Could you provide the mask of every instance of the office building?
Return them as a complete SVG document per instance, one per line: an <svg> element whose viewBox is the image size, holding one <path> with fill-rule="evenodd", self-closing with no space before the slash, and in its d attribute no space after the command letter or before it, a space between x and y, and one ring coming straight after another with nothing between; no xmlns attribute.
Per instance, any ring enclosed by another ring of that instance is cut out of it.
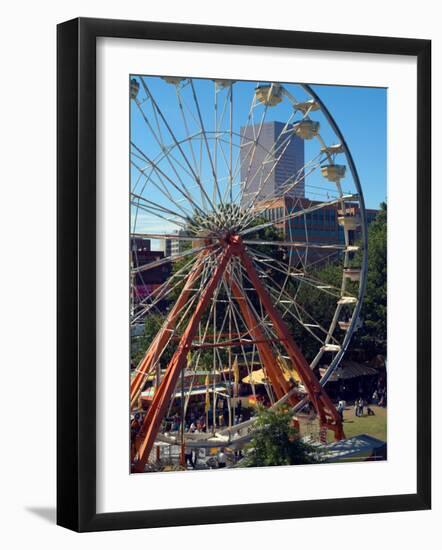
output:
<svg viewBox="0 0 442 550"><path fill-rule="evenodd" d="M288 126L284 131L285 124L276 121L264 123L260 130L260 125L252 125L241 128L242 142L240 153L241 169L241 183L244 187L242 206L246 207L255 200L261 201L284 194L289 197L305 197L304 174L304 141L293 134L292 126Z"/></svg>

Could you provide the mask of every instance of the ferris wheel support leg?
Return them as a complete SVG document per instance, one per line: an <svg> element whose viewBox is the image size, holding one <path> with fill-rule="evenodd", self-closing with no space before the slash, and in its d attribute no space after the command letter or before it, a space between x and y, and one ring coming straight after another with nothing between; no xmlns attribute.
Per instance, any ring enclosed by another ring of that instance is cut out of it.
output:
<svg viewBox="0 0 442 550"><path fill-rule="evenodd" d="M333 430L335 439L338 440L345 438L342 426L342 421L340 416L329 397L310 368L308 363L300 350L294 341L282 317L273 305L269 295L261 281L250 257L247 253L242 243L240 242L238 254L257 293L275 328L277 333L288 353L294 367L297 371L318 414L321 427Z"/></svg>
<svg viewBox="0 0 442 550"><path fill-rule="evenodd" d="M256 317L247 303L245 298L238 284L232 279L230 275L227 275L226 278L232 290L232 294L238 304L247 327L253 339L259 342L256 345L266 372L271 382L278 400L290 391L291 388L289 384L284 378L281 372L277 366L277 362L271 349L260 327Z"/></svg>
<svg viewBox="0 0 442 550"><path fill-rule="evenodd" d="M181 371L185 367L192 342L197 332L200 320L210 301L227 265L232 253L230 247L226 247L207 285L202 293L199 301L176 350L170 361L163 379L160 384L145 418L139 435L136 440L136 462L132 471L142 472L147 461L177 382Z"/></svg>
<svg viewBox="0 0 442 550"><path fill-rule="evenodd" d="M200 253L200 257L197 261L195 266L188 279L175 304L169 313L166 320L137 368L137 372L131 382L130 397L131 408L135 407L139 396L146 378L146 374L150 371L154 362L159 355L159 351L165 346L169 337L169 333L175 325L176 319L178 314L187 301L191 293L195 281L199 276L203 267L205 257L209 251L205 250Z"/></svg>

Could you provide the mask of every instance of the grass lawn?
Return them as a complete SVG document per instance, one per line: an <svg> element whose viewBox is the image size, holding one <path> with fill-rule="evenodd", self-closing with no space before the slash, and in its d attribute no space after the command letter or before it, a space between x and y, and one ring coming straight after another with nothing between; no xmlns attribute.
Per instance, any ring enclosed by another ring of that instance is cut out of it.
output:
<svg viewBox="0 0 442 550"><path fill-rule="evenodd" d="M370 405L370 407L374 412L376 416L368 416L365 414L361 417L355 416L353 407L346 408L344 412L344 422L343 426L346 438L361 434L367 434L377 438L383 441L387 441L387 409L385 408L374 405Z"/></svg>

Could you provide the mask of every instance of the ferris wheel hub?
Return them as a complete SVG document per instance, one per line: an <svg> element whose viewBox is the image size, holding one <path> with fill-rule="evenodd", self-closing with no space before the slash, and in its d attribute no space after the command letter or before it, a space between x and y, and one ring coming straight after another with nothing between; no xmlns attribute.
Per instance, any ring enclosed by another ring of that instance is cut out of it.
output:
<svg viewBox="0 0 442 550"><path fill-rule="evenodd" d="M227 238L231 235L239 232L243 225L242 221L245 216L245 210L236 204L222 204L214 207L211 211L205 212L197 212L189 222L189 226L193 234L200 237L217 238L222 240Z"/></svg>

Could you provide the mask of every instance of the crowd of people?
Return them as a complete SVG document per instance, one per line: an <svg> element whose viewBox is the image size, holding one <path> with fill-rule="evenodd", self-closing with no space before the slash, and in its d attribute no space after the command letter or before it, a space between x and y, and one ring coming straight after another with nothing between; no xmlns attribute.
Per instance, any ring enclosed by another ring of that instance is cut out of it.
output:
<svg viewBox="0 0 442 550"><path fill-rule="evenodd" d="M197 402L188 405L184 419L184 431L192 433L203 433L213 428L214 423L217 428L227 427L230 425L237 425L250 418L251 413L249 408L243 406L239 400L235 408L229 410L227 404L227 400L219 400L215 410L210 406L206 413L204 404ZM164 426L164 431L169 432L177 432L182 430L181 410L178 402L178 405L172 415L166 418Z"/></svg>
<svg viewBox="0 0 442 550"><path fill-rule="evenodd" d="M225 468L230 460L236 461L242 458L242 451L235 451L234 456L229 458L226 452L225 448L220 448L216 455L210 457L204 462L205 468L211 469L220 468ZM196 469L198 462L201 458L200 453L200 449L195 447L192 448L186 445L184 449L185 466L194 469Z"/></svg>
<svg viewBox="0 0 442 550"><path fill-rule="evenodd" d="M181 404L178 400L175 405L164 420L161 432L177 434L183 431L189 434L194 434L211 432L215 425L216 429L240 424L248 419L254 414L252 408L243 405L239 399L235 407L229 410L227 399L217 399L215 407L212 400L208 408L205 400L194 401L188 404L184 418ZM386 387L381 384L377 384L372 392L368 395L360 393L355 399L346 400L339 398L336 408L341 417L342 421L345 421L344 415L349 403L353 403L354 416L359 417L376 415L375 410L369 405L376 405L380 407L387 407L387 394ZM130 431L131 435L131 447L134 455L136 438L140 431L147 411L139 408L131 417ZM200 449L193 443L192 447L186 444L184 451L184 462L186 466L195 469L201 457ZM227 464L227 455L225 449L220 449L216 455L208 458L204 455L204 468L224 468ZM233 463L242 458L242 451L234 451L228 460ZM316 415L312 406L309 402L304 408L304 412Z"/></svg>
<svg viewBox="0 0 442 550"><path fill-rule="evenodd" d="M364 398L364 396L360 396L354 400L353 408L355 416L359 417L366 416L374 416L375 412L370 405L376 405L382 407L386 407L387 401L387 393L385 387L377 387L368 398ZM344 420L344 414L347 404L346 400L339 399L336 409L340 415L342 420Z"/></svg>

